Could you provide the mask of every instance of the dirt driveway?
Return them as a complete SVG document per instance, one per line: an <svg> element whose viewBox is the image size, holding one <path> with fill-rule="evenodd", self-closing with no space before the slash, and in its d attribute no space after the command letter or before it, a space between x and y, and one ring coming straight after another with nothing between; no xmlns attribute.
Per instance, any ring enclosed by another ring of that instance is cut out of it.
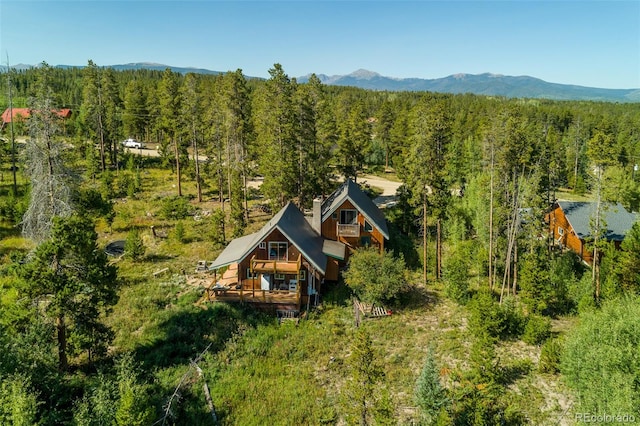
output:
<svg viewBox="0 0 640 426"><path fill-rule="evenodd" d="M373 187L381 189L382 191L381 195L373 201L379 206L383 207L387 206L391 203L395 202L396 198L396 192L402 183L400 182L390 180L383 177L371 175L363 175L358 178L358 183L363 184L367 184ZM157 150L157 146L151 145L146 149L138 149L124 148L125 151L132 152L138 155L156 157L160 155ZM259 188L263 181L262 177L259 177L248 182L248 187ZM199 159L201 162L207 160L207 156L199 155ZM193 159L193 155L190 153L190 159Z"/></svg>

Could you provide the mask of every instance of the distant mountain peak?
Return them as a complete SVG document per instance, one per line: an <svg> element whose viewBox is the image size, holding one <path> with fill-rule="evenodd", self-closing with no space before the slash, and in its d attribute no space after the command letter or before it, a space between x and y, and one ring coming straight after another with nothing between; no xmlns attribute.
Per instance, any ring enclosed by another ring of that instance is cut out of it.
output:
<svg viewBox="0 0 640 426"><path fill-rule="evenodd" d="M375 72L364 69L359 69L348 75L351 77L367 80L378 77L381 77L381 75Z"/></svg>
<svg viewBox="0 0 640 426"><path fill-rule="evenodd" d="M481 74L474 74L460 73L441 78L431 79L386 77L374 72L362 68L347 75L333 75L329 77L321 74L317 75L323 83L329 85L358 87L364 89L386 91L422 91L457 94L470 93L479 95L498 96L513 98L542 98L556 100L585 100L619 102L640 102L640 89L609 89L550 83L540 79L524 75L514 76L486 72ZM299 82L304 84L309 78L300 77Z"/></svg>

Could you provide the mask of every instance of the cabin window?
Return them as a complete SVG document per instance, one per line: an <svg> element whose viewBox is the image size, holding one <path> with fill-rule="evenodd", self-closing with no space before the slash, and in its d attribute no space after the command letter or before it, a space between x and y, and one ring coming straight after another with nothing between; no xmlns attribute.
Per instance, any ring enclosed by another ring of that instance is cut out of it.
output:
<svg viewBox="0 0 640 426"><path fill-rule="evenodd" d="M285 279L285 275L283 274L275 274L274 277L275 280L283 280Z"/></svg>
<svg viewBox="0 0 640 426"><path fill-rule="evenodd" d="M364 247L367 247L371 245L371 236L367 236L369 235L365 236L362 236L360 241L360 245Z"/></svg>
<svg viewBox="0 0 640 426"><path fill-rule="evenodd" d="M344 209L340 211L340 224L356 224L357 222L357 210L348 209Z"/></svg>
<svg viewBox="0 0 640 426"><path fill-rule="evenodd" d="M288 246L287 242L269 242L269 260L288 260L287 251Z"/></svg>
<svg viewBox="0 0 640 426"><path fill-rule="evenodd" d="M372 226L369 222L365 220L364 226L364 230L367 232L371 232L373 231L373 227Z"/></svg>
<svg viewBox="0 0 640 426"><path fill-rule="evenodd" d="M266 249L266 243L264 242L260 242L259 245L259 249Z"/></svg>
<svg viewBox="0 0 640 426"><path fill-rule="evenodd" d="M251 268L247 268L246 273L247 280L248 279L257 279L258 277L258 273L256 272L251 273Z"/></svg>
<svg viewBox="0 0 640 426"><path fill-rule="evenodd" d="M558 235L562 236L563 234L564 236L564 228L560 227L558 227Z"/></svg>
<svg viewBox="0 0 640 426"><path fill-rule="evenodd" d="M305 281L306 279L306 270L300 270L299 275L299 280L301 281Z"/></svg>

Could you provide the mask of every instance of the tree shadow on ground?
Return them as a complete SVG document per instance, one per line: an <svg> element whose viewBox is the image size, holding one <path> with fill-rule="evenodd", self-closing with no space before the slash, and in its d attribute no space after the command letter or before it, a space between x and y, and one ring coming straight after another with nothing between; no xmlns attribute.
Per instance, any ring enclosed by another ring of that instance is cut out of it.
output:
<svg viewBox="0 0 640 426"><path fill-rule="evenodd" d="M350 288L346 285L342 279L338 281L330 282L326 282L322 291L322 303L334 304L338 306L346 306L350 304L353 296L353 293Z"/></svg>
<svg viewBox="0 0 640 426"><path fill-rule="evenodd" d="M423 310L426 308L432 307L439 303L440 297L438 293L428 289L423 286L415 285L411 285L399 295L396 305L396 309L409 312L419 310L425 311Z"/></svg>
<svg viewBox="0 0 640 426"><path fill-rule="evenodd" d="M243 326L253 327L259 324L271 321L273 318L245 306L219 303L211 305L199 306L189 306L174 313L167 313L167 318L158 325L162 337L137 348L134 352L136 359L144 364L146 370L160 369L172 366L187 364L209 346L208 353L214 353L223 349L227 341Z"/></svg>
<svg viewBox="0 0 640 426"><path fill-rule="evenodd" d="M159 262L167 261L175 259L176 257L175 255L171 255L156 253L151 253L153 254L149 254L144 257L144 261L152 263Z"/></svg>
<svg viewBox="0 0 640 426"><path fill-rule="evenodd" d="M526 376L533 370L533 365L530 360L527 359L523 360L516 360L506 365L499 367L498 372L497 382L504 386L508 386L516 382L517 380Z"/></svg>

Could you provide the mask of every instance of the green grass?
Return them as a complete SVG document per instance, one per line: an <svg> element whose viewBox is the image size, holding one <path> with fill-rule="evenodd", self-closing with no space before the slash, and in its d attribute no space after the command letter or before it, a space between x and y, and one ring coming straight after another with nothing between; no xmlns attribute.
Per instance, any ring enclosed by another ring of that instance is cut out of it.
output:
<svg viewBox="0 0 640 426"><path fill-rule="evenodd" d="M104 319L116 334L109 351L110 357L130 351L139 363L159 420L167 400L186 374L179 398L172 406L175 424L211 424L202 389L202 381L190 367L190 361L207 348L206 354L200 362L222 425L259 425L338 424L343 421L347 406L353 402L345 399L344 388L351 374L348 365L355 328L348 290L339 285L323 296L324 304L296 326L291 323L279 326L274 318L246 306L209 303L203 300L204 281L187 280L184 275L192 275L198 259L214 260L220 251L211 242L212 222L205 212L220 208L213 192L207 192L203 203L189 202L202 213L198 222L191 217L183 218L184 236L180 242L173 235L176 222L162 218L159 214L164 198L175 195L175 176L165 170L149 168L142 171L142 190L135 197L118 199L115 204L116 216L111 227L101 220L97 228L101 246L126 237L129 230L139 228L146 248L143 260L114 259L123 282L118 302ZM367 320L362 324L370 333L377 356L384 366L385 376L382 384L391 394L398 424L416 424L420 418L412 394L429 346L433 346L445 386L453 386L453 373L468 369L470 338L467 328L468 310L444 298L442 284L436 284L426 289L416 285L401 308L392 307L395 312L389 317ZM501 365L509 374L508 398L536 424L554 424L566 406L559 376L537 374L538 348L517 341L501 342L497 350ZM11 228L1 228L0 250L6 263L12 250L28 250L31 246ZM17 294L11 280L2 278L0 282L0 309L15 303ZM270 216L255 212L245 232L252 232L260 228ZM554 322L555 330L562 333L572 328L572 318ZM184 178L183 189L186 196L195 196L195 184ZM151 225L167 237L153 238ZM167 267L165 274L153 275ZM420 280L417 272L412 279Z"/></svg>

